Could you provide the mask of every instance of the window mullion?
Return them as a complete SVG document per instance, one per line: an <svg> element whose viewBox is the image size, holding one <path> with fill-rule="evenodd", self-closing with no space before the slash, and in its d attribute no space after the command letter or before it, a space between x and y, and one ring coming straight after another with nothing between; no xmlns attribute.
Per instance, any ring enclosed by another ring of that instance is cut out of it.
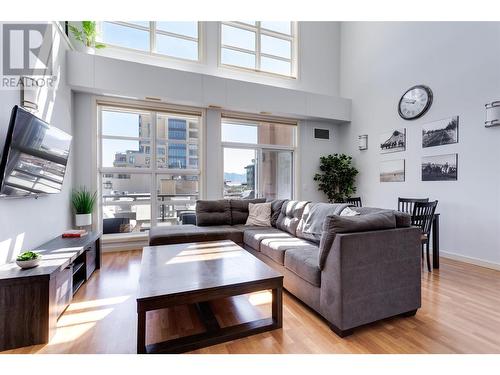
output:
<svg viewBox="0 0 500 375"><path fill-rule="evenodd" d="M155 53L156 51L156 21L150 21L150 52Z"/></svg>
<svg viewBox="0 0 500 375"><path fill-rule="evenodd" d="M157 168L158 170L157 161L157 149L156 145L157 137L157 112L153 111L150 113L152 126L151 145L151 162L152 172L150 176L151 180L151 190L150 194L151 200L150 204L151 210L151 228L157 225L158 202L157 197Z"/></svg>
<svg viewBox="0 0 500 375"><path fill-rule="evenodd" d="M262 70L261 69L261 32L260 34L261 26L261 22L257 20L256 25L256 39L255 43L256 53L255 57L256 59L256 64L255 66L258 71Z"/></svg>

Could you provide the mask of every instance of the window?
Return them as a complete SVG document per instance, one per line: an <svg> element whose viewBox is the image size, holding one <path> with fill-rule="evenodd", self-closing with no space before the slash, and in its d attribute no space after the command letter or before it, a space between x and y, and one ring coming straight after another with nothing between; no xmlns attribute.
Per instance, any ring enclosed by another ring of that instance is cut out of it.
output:
<svg viewBox="0 0 500 375"><path fill-rule="evenodd" d="M125 22L121 21L106 21L100 23L100 41L108 45L168 56L188 60L199 61L199 26L198 22L185 22L129 21Z"/></svg>
<svg viewBox="0 0 500 375"><path fill-rule="evenodd" d="M296 30L297 26L295 22L240 21L238 22L222 22L220 28L220 65L233 66L252 70L265 72L292 77L296 77Z"/></svg>
<svg viewBox="0 0 500 375"><path fill-rule="evenodd" d="M293 199L293 191L294 161L293 157L296 144L296 124L246 120L224 117L221 125L224 171L223 192L224 197L233 199L263 197L274 199Z"/></svg>
<svg viewBox="0 0 500 375"><path fill-rule="evenodd" d="M199 195L199 185L200 173L198 160L199 132L201 118L199 114L187 115L162 111L138 110L103 105L99 106L101 159L100 171L101 187L101 209L103 221L103 230L104 234L147 231L152 225L168 225L179 224L179 214L194 209L194 205Z"/></svg>

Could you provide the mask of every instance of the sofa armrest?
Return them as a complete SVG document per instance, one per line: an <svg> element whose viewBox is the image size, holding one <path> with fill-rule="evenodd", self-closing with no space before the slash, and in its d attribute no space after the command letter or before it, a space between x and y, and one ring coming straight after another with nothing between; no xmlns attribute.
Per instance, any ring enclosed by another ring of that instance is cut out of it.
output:
<svg viewBox="0 0 500 375"><path fill-rule="evenodd" d="M421 305L421 257L420 228L410 227L364 232L337 234L325 261L321 276L320 308L322 315L337 327L345 330L385 318L418 309Z"/></svg>

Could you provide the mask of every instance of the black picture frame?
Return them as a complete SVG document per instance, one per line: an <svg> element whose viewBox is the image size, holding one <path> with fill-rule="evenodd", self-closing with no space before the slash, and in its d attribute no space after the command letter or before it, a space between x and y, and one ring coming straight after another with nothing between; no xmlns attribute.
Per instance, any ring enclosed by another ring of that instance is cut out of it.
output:
<svg viewBox="0 0 500 375"><path fill-rule="evenodd" d="M423 116L430 108L433 102L433 94L432 90L428 86L420 84L418 85L413 86L404 92L400 99L398 103L398 113L401 118L405 120L414 120L419 118ZM407 93L413 90L419 88L425 90L427 93L429 98L427 103L423 110L415 116L409 117L404 116L402 112L401 111L401 104L404 97Z"/></svg>

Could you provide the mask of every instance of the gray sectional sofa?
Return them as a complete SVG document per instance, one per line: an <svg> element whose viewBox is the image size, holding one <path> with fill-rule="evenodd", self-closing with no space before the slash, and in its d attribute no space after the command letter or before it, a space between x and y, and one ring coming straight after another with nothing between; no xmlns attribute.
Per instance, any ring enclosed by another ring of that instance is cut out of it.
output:
<svg viewBox="0 0 500 375"><path fill-rule="evenodd" d="M207 201L199 200L196 209L197 225L189 225L151 228L149 235L149 245L156 245L229 239L241 245L248 251L284 275L284 287L327 320L332 330L341 337L351 334L356 327L397 315L409 316L414 314L421 305L421 261L420 228L410 227L410 216L396 211L374 208L350 208L359 212L358 216L340 216L346 205L340 204L329 205L300 201L276 200L272 202L272 227L245 226L249 203L263 202L265 200L227 200Z"/></svg>

